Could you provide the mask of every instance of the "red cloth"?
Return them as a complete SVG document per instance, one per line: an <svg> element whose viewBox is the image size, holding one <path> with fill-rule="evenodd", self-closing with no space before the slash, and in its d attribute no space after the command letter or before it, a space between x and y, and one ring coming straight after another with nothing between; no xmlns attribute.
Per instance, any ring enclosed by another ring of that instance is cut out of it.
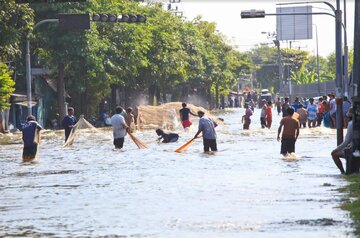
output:
<svg viewBox="0 0 360 238"><path fill-rule="evenodd" d="M182 124L184 128L190 127L192 124L193 123L189 120L184 120L186 121L182 121Z"/></svg>
<svg viewBox="0 0 360 238"><path fill-rule="evenodd" d="M320 103L316 106L318 106L318 112L319 114L323 114L325 110L325 105L321 103Z"/></svg>
<svg viewBox="0 0 360 238"><path fill-rule="evenodd" d="M270 128L272 123L272 108L268 106L266 109L266 124L267 128L271 129Z"/></svg>

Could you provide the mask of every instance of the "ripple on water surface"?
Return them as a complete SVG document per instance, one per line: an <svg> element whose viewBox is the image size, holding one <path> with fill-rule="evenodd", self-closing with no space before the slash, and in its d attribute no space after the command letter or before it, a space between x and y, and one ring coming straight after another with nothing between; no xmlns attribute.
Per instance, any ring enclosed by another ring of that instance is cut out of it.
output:
<svg viewBox="0 0 360 238"><path fill-rule="evenodd" d="M98 135L84 135L76 139L73 147L62 148L63 135L59 133L48 134L42 141L40 148L41 160L35 164L22 164L20 160L22 149L22 144L1 145L0 150L0 236L39 237L96 237L103 236L126 237L306 237L352 237L352 224L347 213L337 207L347 198L336 189L346 184L331 161L329 153L336 143L335 131L326 128L302 129L296 145L295 157L284 158L279 155L280 143L275 140L280 118L274 113L274 126L270 129L261 129L258 121L259 111L255 111L249 131L243 131L240 121L244 109L233 109L221 116L225 121L225 125L217 127L219 151L212 154L202 154L202 140L198 139L185 151L179 154L172 152L191 138L197 132L194 125L189 132L183 132L179 127L180 140L172 144L157 144L155 131L136 132L136 136L150 146L141 150L126 136L124 150L113 151L111 130L101 130Z"/></svg>

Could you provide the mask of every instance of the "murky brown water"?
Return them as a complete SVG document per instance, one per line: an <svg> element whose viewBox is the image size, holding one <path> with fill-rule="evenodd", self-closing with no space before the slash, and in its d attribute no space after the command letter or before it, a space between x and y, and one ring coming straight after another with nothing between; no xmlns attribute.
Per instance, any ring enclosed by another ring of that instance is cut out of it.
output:
<svg viewBox="0 0 360 238"><path fill-rule="evenodd" d="M96 135L84 136L76 139L73 147L62 148L63 139L62 134L49 133L42 141L40 163L28 165L21 163L22 144L0 145L0 236L43 237L97 237L101 236L128 237L314 237L352 237L352 226L349 214L338 207L347 197L336 190L346 184L330 157L330 152L336 143L335 131L326 128L302 129L296 147L298 159L285 160L279 155L280 143L275 140L279 118L275 115L273 129L259 129L259 110L254 114L250 131L243 131L240 121L244 109L237 109L221 116L227 124L217 129L219 150L215 155L202 154L202 143L199 139L185 153L177 154L172 152L196 133L196 127L188 133L182 132L179 142L172 144L157 144L155 131L146 131L135 133L142 140L148 142L150 149L139 150L127 136L125 143L125 151L112 151L112 135L110 131L102 131Z"/></svg>

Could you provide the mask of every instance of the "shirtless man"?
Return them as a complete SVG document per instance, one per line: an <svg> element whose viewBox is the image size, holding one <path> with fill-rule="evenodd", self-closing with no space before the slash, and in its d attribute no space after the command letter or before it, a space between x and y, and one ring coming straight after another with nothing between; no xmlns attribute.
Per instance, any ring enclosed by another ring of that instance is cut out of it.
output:
<svg viewBox="0 0 360 238"><path fill-rule="evenodd" d="M132 127L133 129L134 121L134 116L132 112L133 112L133 109L130 107L129 106L126 110L126 113L124 117L125 121L127 125L130 129L130 132Z"/></svg>
<svg viewBox="0 0 360 238"><path fill-rule="evenodd" d="M278 131L277 140L280 141L280 134L282 130L281 143L281 151L280 153L285 156L287 153L291 153L295 152L295 143L299 135L299 124L298 120L297 120L292 117L294 113L294 109L290 107L291 108L287 108L287 112L288 116L284 117L280 122L280 127L279 125Z"/></svg>

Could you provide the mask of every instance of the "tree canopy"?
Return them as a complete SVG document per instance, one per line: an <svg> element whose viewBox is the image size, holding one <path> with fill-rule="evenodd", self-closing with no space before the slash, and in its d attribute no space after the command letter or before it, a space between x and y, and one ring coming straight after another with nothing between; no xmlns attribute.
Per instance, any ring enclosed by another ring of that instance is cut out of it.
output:
<svg viewBox="0 0 360 238"><path fill-rule="evenodd" d="M8 66L5 64L0 62L0 112L4 110L9 108L10 104L9 105L8 99L10 98L10 94L16 89L14 87L15 83L11 78L12 71L10 71L8 70Z"/></svg>
<svg viewBox="0 0 360 238"><path fill-rule="evenodd" d="M61 115L65 115L65 91L71 96L70 103L77 108L79 112L91 115L96 114L102 102L109 99L124 106L134 105L140 95L148 95L148 103L166 102L171 94L171 100L188 101L191 95L199 97L211 107L218 106L220 95L224 96L238 87L239 78L251 78L254 88L258 87L279 89L279 75L278 52L274 45L259 45L247 52L240 52L227 41L226 37L217 31L215 23L206 21L199 17L189 20L175 16L172 12L166 11L161 3L124 0L94 0L83 3L30 4L15 4L14 0L6 1L0 0L0 27L1 31L0 46L0 61L5 62L15 59L18 63L15 73L19 79L16 85L18 89L25 80L23 55L25 44L24 37L30 33L32 65L51 69L52 77L56 79L58 96L55 104ZM57 18L57 13L80 13L139 14L146 15L147 19L146 23L113 23L91 22L91 30L79 32L70 32L59 29L56 23L45 24L32 31L34 23L46 19ZM316 80L318 70L317 59L305 51L293 49L281 49L281 55L285 76L291 78L296 83L308 83ZM331 54L328 58L320 57L319 73L322 81L332 79L334 75L334 58Z"/></svg>

